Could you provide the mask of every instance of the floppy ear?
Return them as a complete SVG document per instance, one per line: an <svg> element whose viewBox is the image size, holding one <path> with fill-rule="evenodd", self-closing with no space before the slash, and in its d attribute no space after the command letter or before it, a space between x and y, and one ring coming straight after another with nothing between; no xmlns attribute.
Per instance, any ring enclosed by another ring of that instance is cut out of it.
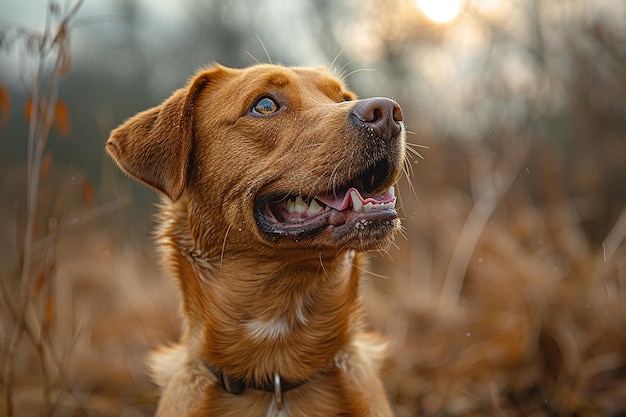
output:
<svg viewBox="0 0 626 417"><path fill-rule="evenodd" d="M160 105L140 113L130 119L113 131L106 144L106 149L124 172L166 194L173 202L179 199L185 187L189 160L193 143L193 117L195 104L203 89L209 83L209 74L206 72L199 75L185 88L178 90Z"/></svg>

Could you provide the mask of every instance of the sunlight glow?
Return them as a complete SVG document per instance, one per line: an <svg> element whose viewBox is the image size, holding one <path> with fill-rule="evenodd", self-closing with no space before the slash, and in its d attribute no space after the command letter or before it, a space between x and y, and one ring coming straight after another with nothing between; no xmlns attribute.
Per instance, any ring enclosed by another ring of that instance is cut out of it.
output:
<svg viewBox="0 0 626 417"><path fill-rule="evenodd" d="M461 11L463 0L417 0L417 5L428 18L435 22L442 23L450 21L457 17Z"/></svg>

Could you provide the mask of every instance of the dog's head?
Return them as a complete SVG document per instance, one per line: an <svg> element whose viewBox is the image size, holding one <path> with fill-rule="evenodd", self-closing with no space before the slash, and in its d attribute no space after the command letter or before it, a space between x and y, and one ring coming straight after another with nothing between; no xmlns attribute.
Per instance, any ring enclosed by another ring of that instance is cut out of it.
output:
<svg viewBox="0 0 626 417"><path fill-rule="evenodd" d="M304 251L355 249L359 250L380 249L388 245L400 224L396 210L393 186L400 177L404 160L405 131L400 107L393 100L382 98L360 100L339 81L322 70L265 65L258 65L245 69L232 69L216 66L198 73L189 83L160 105L137 115L112 132L106 148L123 170L166 195L174 202L180 199L186 201L191 234L202 251L221 247L227 236L229 242L238 242L239 248L268 250L293 248Z"/></svg>

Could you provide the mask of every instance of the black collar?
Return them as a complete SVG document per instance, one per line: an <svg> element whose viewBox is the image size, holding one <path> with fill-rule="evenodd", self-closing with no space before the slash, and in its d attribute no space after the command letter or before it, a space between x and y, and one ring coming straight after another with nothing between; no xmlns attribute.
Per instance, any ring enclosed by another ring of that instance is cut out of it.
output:
<svg viewBox="0 0 626 417"><path fill-rule="evenodd" d="M299 387L309 381L307 380L303 380L296 382L286 381L276 374L274 378L274 382L261 384L247 381L243 378L238 378L224 374L222 371L217 369L207 362L203 362L207 368L216 378L221 387L228 393L235 395L242 395L248 388L276 394L278 392L283 393Z"/></svg>

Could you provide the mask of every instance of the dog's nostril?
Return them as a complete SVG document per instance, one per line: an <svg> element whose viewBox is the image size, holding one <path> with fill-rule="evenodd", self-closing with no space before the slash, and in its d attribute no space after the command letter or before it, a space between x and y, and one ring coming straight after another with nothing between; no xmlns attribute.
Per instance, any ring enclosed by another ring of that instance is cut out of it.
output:
<svg viewBox="0 0 626 417"><path fill-rule="evenodd" d="M393 108L393 120L398 123L403 121L403 115L400 106L394 103L395 104Z"/></svg>
<svg viewBox="0 0 626 417"><path fill-rule="evenodd" d="M383 118L383 113L380 108L375 108L374 107L373 112L372 120L367 120L371 122L375 122Z"/></svg>

